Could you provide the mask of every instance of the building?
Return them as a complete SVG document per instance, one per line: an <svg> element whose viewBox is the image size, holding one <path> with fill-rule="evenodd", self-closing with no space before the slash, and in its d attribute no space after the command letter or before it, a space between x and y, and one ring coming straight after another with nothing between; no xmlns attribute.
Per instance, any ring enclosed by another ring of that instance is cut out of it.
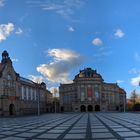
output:
<svg viewBox="0 0 140 140"><path fill-rule="evenodd" d="M12 62L7 51L4 51L2 54L2 59L0 65L0 116L3 115L14 115L33 114L39 114L47 111L47 95L51 93L47 90L46 89L46 84L44 83L39 84L32 81L28 79L22 77L17 73L15 71L13 67Z"/></svg>
<svg viewBox="0 0 140 140"><path fill-rule="evenodd" d="M76 112L95 111L123 111L125 110L126 98L126 92L115 83L105 83L101 75L97 73L97 71L90 68L87 68L83 70L80 70L79 74L76 75L73 81L73 83L69 84L60 84L59 90L60 96L60 105L61 111L72 111Z"/></svg>

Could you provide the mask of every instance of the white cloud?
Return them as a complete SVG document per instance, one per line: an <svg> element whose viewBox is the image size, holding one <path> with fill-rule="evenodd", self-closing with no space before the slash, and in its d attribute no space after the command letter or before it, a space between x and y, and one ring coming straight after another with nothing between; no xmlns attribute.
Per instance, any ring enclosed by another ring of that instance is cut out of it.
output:
<svg viewBox="0 0 140 140"><path fill-rule="evenodd" d="M43 82L44 81L45 81L44 77L42 76L29 75L28 78L34 82L39 83Z"/></svg>
<svg viewBox="0 0 140 140"><path fill-rule="evenodd" d="M37 0L35 1L31 0L27 2L29 3L27 4L34 5L41 7L41 9L47 11L54 12L58 14L67 19L71 19L69 18L74 14L76 10L82 7L84 3L84 1L78 0L66 0L54 1L56 0L52 1L50 0L42 1L38 0L37 2Z"/></svg>
<svg viewBox="0 0 140 140"><path fill-rule="evenodd" d="M13 23L10 23L6 24L0 24L0 42L4 40L6 40L6 39L11 33L14 29L14 24Z"/></svg>
<svg viewBox="0 0 140 140"><path fill-rule="evenodd" d="M103 44L102 40L99 38L95 38L94 40L93 38L92 44L96 46L99 46Z"/></svg>
<svg viewBox="0 0 140 140"><path fill-rule="evenodd" d="M51 91L51 93L59 93L59 88L57 87L51 87L47 90Z"/></svg>
<svg viewBox="0 0 140 140"><path fill-rule="evenodd" d="M68 31L73 32L76 30L72 27L70 27L69 26Z"/></svg>
<svg viewBox="0 0 140 140"><path fill-rule="evenodd" d="M16 62L20 61L16 58L14 58L10 60L12 60L12 62Z"/></svg>
<svg viewBox="0 0 140 140"><path fill-rule="evenodd" d="M140 74L140 70L136 69L137 68L133 68L129 70L129 74Z"/></svg>
<svg viewBox="0 0 140 140"><path fill-rule="evenodd" d="M15 33L19 35L23 33L23 30L20 28L18 28Z"/></svg>
<svg viewBox="0 0 140 140"><path fill-rule="evenodd" d="M140 61L140 54L138 54L137 51L134 55L134 57L136 61Z"/></svg>
<svg viewBox="0 0 140 140"><path fill-rule="evenodd" d="M71 59L75 59L80 57L80 54L78 54L75 52L71 50L65 49L49 49L48 52L49 56L51 56L55 59L53 60L60 61L62 60L63 61L70 61Z"/></svg>
<svg viewBox="0 0 140 140"><path fill-rule="evenodd" d="M48 51L48 55L53 57L53 58L52 62L51 62L47 64L41 64L41 65L37 67L37 71L41 73L48 81L60 83L69 83L73 81L69 80L70 71L74 68L80 65L82 60L81 55L73 51L66 49L51 49L49 50Z"/></svg>
<svg viewBox="0 0 140 140"><path fill-rule="evenodd" d="M119 84L125 82L122 80L117 80L116 82Z"/></svg>
<svg viewBox="0 0 140 140"><path fill-rule="evenodd" d="M125 34L124 33L121 29L117 29L115 33L114 32L114 36L118 38L122 38Z"/></svg>
<svg viewBox="0 0 140 140"><path fill-rule="evenodd" d="M3 7L5 4L5 0L0 0L0 7Z"/></svg>
<svg viewBox="0 0 140 140"><path fill-rule="evenodd" d="M138 76L131 79L131 84L134 86L138 86L140 82L140 75L138 75Z"/></svg>

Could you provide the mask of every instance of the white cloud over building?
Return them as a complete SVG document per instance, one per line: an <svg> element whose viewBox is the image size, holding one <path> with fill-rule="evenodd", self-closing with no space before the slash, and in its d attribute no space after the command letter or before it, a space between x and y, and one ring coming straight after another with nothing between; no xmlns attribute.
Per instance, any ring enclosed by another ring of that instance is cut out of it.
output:
<svg viewBox="0 0 140 140"><path fill-rule="evenodd" d="M82 59L81 55L71 50L65 49L49 49L48 51L48 55L52 57L52 62L51 62L47 64L42 64L37 67L37 71L43 75L48 81L59 83L68 83L72 81L70 80L69 79L70 71L74 68L79 66L81 64L82 60Z"/></svg>

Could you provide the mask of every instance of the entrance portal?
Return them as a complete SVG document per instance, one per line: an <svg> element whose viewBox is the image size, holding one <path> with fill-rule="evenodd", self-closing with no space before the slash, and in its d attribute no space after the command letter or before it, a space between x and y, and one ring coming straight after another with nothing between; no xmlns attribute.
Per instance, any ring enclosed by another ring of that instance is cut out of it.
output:
<svg viewBox="0 0 140 140"><path fill-rule="evenodd" d="M88 105L88 110L89 112L93 111L93 106L92 105Z"/></svg>
<svg viewBox="0 0 140 140"><path fill-rule="evenodd" d="M95 105L95 111L100 111L100 105Z"/></svg>
<svg viewBox="0 0 140 140"><path fill-rule="evenodd" d="M14 115L15 113L15 108L14 104L10 104L9 107L9 113L10 115Z"/></svg>
<svg viewBox="0 0 140 140"><path fill-rule="evenodd" d="M64 108L65 107L61 106L61 112L64 112Z"/></svg>
<svg viewBox="0 0 140 140"><path fill-rule="evenodd" d="M86 108L85 105L81 105L80 110L82 112L86 112Z"/></svg>
<svg viewBox="0 0 140 140"><path fill-rule="evenodd" d="M119 111L119 106L116 106L116 111Z"/></svg>

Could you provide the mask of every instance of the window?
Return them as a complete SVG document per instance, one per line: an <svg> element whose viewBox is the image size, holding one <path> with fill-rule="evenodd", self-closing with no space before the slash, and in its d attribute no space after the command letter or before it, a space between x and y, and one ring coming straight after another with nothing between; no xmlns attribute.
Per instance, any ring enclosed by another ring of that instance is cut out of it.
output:
<svg viewBox="0 0 140 140"><path fill-rule="evenodd" d="M25 87L23 88L24 94L24 100L26 100L26 88Z"/></svg>
<svg viewBox="0 0 140 140"><path fill-rule="evenodd" d="M9 73L7 76L7 80L12 80L12 77Z"/></svg>
<svg viewBox="0 0 140 140"><path fill-rule="evenodd" d="M21 90L22 94L21 99L24 99L24 87L23 85Z"/></svg>
<svg viewBox="0 0 140 140"><path fill-rule="evenodd" d="M28 100L28 87L26 87L26 100Z"/></svg>
<svg viewBox="0 0 140 140"><path fill-rule="evenodd" d="M31 89L29 87L28 92L28 99L31 100Z"/></svg>

